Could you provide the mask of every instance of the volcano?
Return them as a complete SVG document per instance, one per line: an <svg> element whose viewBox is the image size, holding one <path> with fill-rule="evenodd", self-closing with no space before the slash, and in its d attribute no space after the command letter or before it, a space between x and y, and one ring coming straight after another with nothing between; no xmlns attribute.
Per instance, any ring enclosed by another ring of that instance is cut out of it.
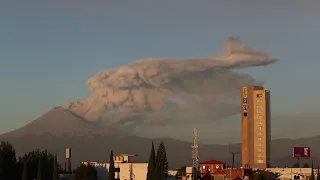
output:
<svg viewBox="0 0 320 180"><path fill-rule="evenodd" d="M56 136L71 135L86 135L91 134L108 135L112 133L116 133L116 130L103 126L98 123L93 123L62 107L55 107L40 117L28 124L16 130L3 134L3 136L13 136L36 135L44 135L44 134Z"/></svg>

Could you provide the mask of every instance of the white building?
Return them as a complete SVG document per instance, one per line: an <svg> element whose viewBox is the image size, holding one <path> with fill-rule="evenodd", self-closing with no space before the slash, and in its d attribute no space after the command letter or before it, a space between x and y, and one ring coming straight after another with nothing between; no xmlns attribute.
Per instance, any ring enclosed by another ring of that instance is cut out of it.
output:
<svg viewBox="0 0 320 180"><path fill-rule="evenodd" d="M123 154L118 156L114 156L115 168L115 178L121 180L146 180L148 168L148 163L136 163L131 161L131 157L135 156L136 155L127 154ZM108 171L110 164L108 163L102 162L104 163L98 162L83 162L81 163L87 165L89 164L97 168L98 178L100 180L107 180L108 175Z"/></svg>
<svg viewBox="0 0 320 180"><path fill-rule="evenodd" d="M192 176L192 171L193 167L186 167L186 175L181 177L181 180L192 180L193 179Z"/></svg>
<svg viewBox="0 0 320 180"><path fill-rule="evenodd" d="M116 172L114 177L120 180L144 180L146 179L148 163L115 163L115 168L119 168L120 172ZM100 180L107 180L108 175L109 163L103 163L93 162L89 162L91 165L96 167L99 179ZM82 164L86 164L88 163L84 163Z"/></svg>
<svg viewBox="0 0 320 180"><path fill-rule="evenodd" d="M308 179L309 176L311 176L312 170L312 168L268 168L265 170L275 173L279 173L280 175L279 179L287 180L292 179L294 179L294 176L300 176L300 180L304 180ZM314 174L316 178L317 176L317 169L314 169Z"/></svg>

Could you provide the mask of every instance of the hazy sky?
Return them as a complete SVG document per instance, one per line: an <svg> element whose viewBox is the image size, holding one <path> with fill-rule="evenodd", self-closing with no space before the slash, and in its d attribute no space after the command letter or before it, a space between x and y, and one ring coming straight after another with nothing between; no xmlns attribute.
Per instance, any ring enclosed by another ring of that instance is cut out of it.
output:
<svg viewBox="0 0 320 180"><path fill-rule="evenodd" d="M320 0L283 0L279 1L271 0L258 1L254 0L239 0L235 1L221 0L163 0L159 1L141 0L58 0L1 0L0 7L0 133L14 129L23 125L38 117L54 106L62 105L69 100L79 100L92 94L86 89L86 80L97 71L116 67L142 58L155 57L201 57L211 55L216 55L221 51L223 41L230 36L239 36L243 42L252 47L264 50L274 57L281 60L276 64L265 67L253 68L242 70L249 73L259 80L265 80L265 87L272 91L272 113L277 114L294 116L298 114L303 116L309 113L319 117L320 87L319 73L320 63L319 55L320 47Z"/></svg>

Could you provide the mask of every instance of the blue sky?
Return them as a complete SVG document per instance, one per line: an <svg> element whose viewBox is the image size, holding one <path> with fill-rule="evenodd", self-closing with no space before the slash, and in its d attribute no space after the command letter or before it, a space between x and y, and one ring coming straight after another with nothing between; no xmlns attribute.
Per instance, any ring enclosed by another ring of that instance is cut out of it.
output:
<svg viewBox="0 0 320 180"><path fill-rule="evenodd" d="M217 0L164 0L158 1L136 0L110 1L94 0L64 0L48 1L31 0L27 2L22 0L3 0L0 4L0 121L0 133L17 128L33 120L55 106L61 105L70 100L79 100L92 94L86 89L86 80L97 71L116 67L142 58L155 57L200 57L218 54L222 48L223 41L230 36L238 36L249 46L265 50L280 61L276 64L266 67L253 68L241 70L251 74L257 79L266 81L265 86L272 91L272 110L274 114L289 115L298 115L312 114L319 117L320 87L319 73L320 61L319 57L320 27L320 1L312 0L299 1L295 0L265 1L243 0L239 1Z"/></svg>

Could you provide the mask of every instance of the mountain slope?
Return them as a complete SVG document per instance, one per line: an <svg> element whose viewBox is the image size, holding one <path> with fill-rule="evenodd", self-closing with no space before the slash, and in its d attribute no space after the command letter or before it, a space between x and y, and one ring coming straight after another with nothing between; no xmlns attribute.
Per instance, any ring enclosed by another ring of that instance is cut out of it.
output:
<svg viewBox="0 0 320 180"><path fill-rule="evenodd" d="M113 150L115 154L129 153L138 155L135 160L140 162L142 161L147 162L152 140L135 136L131 136L118 134L102 135L91 135L89 134L84 136L75 136L31 135L27 135L22 138L21 136L0 136L0 140L6 140L13 144L16 149L17 155L21 156L26 152L36 149L46 149L52 152L58 152L59 160L60 162L64 162L65 152L65 148L72 147L72 161L73 165L77 165L81 161L108 161L110 151ZM297 139L298 140L281 139L272 141L272 166L277 167L290 166L297 160L291 157L293 146L310 146L313 160L315 165L320 164L319 158L320 156L320 137L311 137L313 138ZM192 166L191 152L192 150L191 143L172 139L153 139L156 149L160 141L164 141L168 157L169 163L171 168L174 168L186 165ZM200 145L199 146L200 161L215 159L231 164L231 156L229 153L229 146L225 145ZM240 159L241 154L236 154L236 165L240 167L241 157ZM240 144L231 145L232 150L235 151L240 150ZM301 163L306 162L311 163L311 160L301 160Z"/></svg>
<svg viewBox="0 0 320 180"><path fill-rule="evenodd" d="M109 153L112 149L115 154L127 153L138 154L135 161L147 161L150 152L151 144L151 139L139 137L121 132L107 127L97 123L92 123L84 119L61 107L57 107L49 111L45 114L32 122L21 128L11 132L0 135L0 140L8 140L16 149L17 155L20 156L27 152L37 149L46 149L52 152L58 152L60 161L64 162L65 148L72 148L72 161L75 166L81 161L108 161ZM291 158L292 147L297 146L307 146L311 147L312 156L314 160L314 165L320 163L319 159L320 155L320 136L292 140L288 139L278 139L272 141L272 165L276 167L279 166L292 165L295 159ZM191 143L167 138L153 140L156 146L160 141L164 141L168 156L169 163L171 168L175 168L184 165L192 165L191 152ZM229 153L229 146L225 145L219 145L199 144L200 161L211 159L216 159L231 164L231 156ZM236 156L236 163L240 166L240 144L231 145L232 151L239 152Z"/></svg>
<svg viewBox="0 0 320 180"><path fill-rule="evenodd" d="M52 109L37 119L28 124L23 127L13 131L3 134L3 136L10 136L33 135L37 135L50 134L58 136L69 134L76 135L82 135L90 133L91 134L103 134L108 135L106 134L114 133L115 129L114 131L103 126L101 126L97 123L91 123L70 111L65 109L61 107L57 107Z"/></svg>

